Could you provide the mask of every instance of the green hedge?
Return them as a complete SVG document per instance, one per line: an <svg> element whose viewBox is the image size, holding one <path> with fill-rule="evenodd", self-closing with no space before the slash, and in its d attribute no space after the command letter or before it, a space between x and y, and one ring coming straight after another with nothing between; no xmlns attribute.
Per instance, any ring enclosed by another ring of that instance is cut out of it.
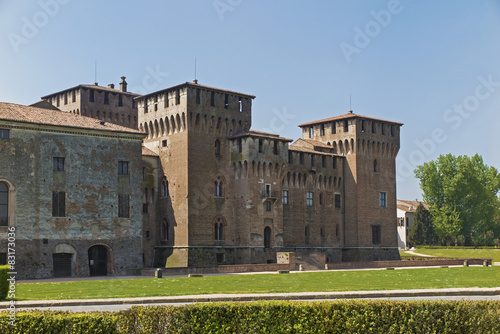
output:
<svg viewBox="0 0 500 334"><path fill-rule="evenodd" d="M0 300L5 300L7 296L9 288L9 281L6 280L9 278L8 272L10 271L10 266L8 265L3 265L1 266L0 267Z"/></svg>
<svg viewBox="0 0 500 334"><path fill-rule="evenodd" d="M127 311L78 313L41 311L19 312L16 316L16 328L9 326L6 312L0 313L0 333L7 333L500 333L500 302L494 301L413 301L409 302L387 301L350 300L344 301L309 302L291 302L277 301L267 302L194 304L176 307L170 306L134 307Z"/></svg>

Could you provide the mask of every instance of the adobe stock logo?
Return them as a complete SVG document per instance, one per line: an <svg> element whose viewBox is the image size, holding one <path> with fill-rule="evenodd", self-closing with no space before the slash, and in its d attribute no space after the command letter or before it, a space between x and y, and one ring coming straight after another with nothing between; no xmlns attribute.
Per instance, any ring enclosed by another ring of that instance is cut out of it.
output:
<svg viewBox="0 0 500 334"><path fill-rule="evenodd" d="M39 0L38 4L41 10L35 12L31 18L31 20L24 16L21 18L22 24L20 29L20 33L9 32L7 35L12 47L17 54L19 52L19 48L22 44L26 45L31 40L37 36L41 28L45 27L49 23L50 19L54 17L59 13L61 6L68 4L71 0Z"/></svg>
<svg viewBox="0 0 500 334"><path fill-rule="evenodd" d="M353 54L360 54L362 50L369 46L372 40L380 34L383 28L386 28L391 22L394 15L400 14L403 10L399 0L390 0L387 5L387 9L383 9L377 12L378 11L370 10L370 15L374 18L366 23L363 30L357 26L354 29L355 34L353 39L353 43L351 44L343 42L339 45L344 57L348 63L351 63Z"/></svg>

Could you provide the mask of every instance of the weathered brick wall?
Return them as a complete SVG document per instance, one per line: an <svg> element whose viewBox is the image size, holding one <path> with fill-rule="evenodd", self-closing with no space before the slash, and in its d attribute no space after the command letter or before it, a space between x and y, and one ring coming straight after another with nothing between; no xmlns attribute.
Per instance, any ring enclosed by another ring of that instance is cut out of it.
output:
<svg viewBox="0 0 500 334"><path fill-rule="evenodd" d="M109 251L108 274L125 274L142 267L142 209L140 184L141 171L141 136L133 135L120 135L102 132L85 135L85 130L76 132L59 128L55 130L41 130L33 125L30 130L20 127L10 129L10 139L0 141L2 154L0 156L0 179L4 179L11 183L15 190L16 211L13 223L16 227L16 237L17 263L19 278L41 278L52 277L53 271L52 255L57 245L66 244L76 249L76 261L73 265L75 276L89 276L87 249L94 245L105 245ZM66 217L52 217L52 191L66 192ZM130 194L130 218L118 218L118 196L119 192ZM130 175L118 176L118 161L129 161ZM64 171L53 172L53 157L63 157L65 161ZM5 251L6 244L2 243L0 252ZM5 237L4 227L1 238Z"/></svg>

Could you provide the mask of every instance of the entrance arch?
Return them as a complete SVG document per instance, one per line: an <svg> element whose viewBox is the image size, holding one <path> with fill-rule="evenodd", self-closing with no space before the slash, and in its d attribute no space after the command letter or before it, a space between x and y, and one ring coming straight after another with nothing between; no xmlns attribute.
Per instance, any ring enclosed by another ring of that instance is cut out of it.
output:
<svg viewBox="0 0 500 334"><path fill-rule="evenodd" d="M90 272L90 276L106 276L108 271L108 250L106 246L102 245L94 245L88 249L88 256Z"/></svg>

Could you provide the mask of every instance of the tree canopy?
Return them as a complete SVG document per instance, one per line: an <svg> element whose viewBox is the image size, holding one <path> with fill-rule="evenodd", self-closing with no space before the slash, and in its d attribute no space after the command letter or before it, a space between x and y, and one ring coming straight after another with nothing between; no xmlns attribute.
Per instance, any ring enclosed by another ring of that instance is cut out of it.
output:
<svg viewBox="0 0 500 334"><path fill-rule="evenodd" d="M467 245L484 237L486 232L497 230L495 215L498 209L498 193L500 189L500 176L497 170L484 164L482 157L477 154L472 157L447 154L439 156L437 160L429 162L417 167L415 174L420 181L424 201L429 205L433 220L433 224L437 235L443 238L455 237L459 235L464 236Z"/></svg>
<svg viewBox="0 0 500 334"><path fill-rule="evenodd" d="M408 236L408 241L410 246L413 247L419 245L431 245L435 243L437 238L432 224L432 219L431 215L429 211L425 209L422 203L420 203L416 210L412 226Z"/></svg>

